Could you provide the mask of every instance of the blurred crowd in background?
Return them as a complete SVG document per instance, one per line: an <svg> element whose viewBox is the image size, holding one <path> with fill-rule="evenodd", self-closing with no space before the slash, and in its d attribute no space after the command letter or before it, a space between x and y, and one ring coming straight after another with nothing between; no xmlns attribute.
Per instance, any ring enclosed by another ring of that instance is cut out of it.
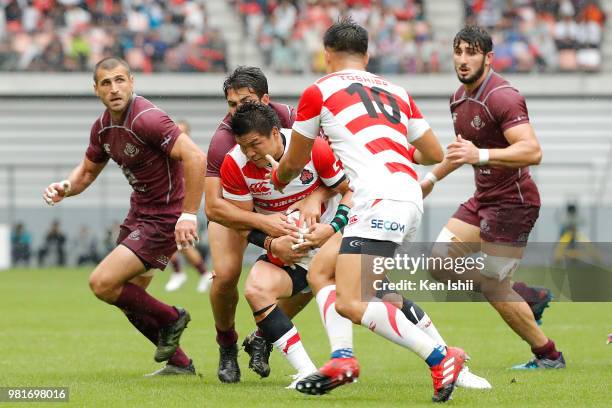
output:
<svg viewBox="0 0 612 408"><path fill-rule="evenodd" d="M606 18L598 0L465 0L466 23L480 25L490 30L495 46L495 69L499 71L512 72L523 72L538 71L543 72L570 71L599 71L602 61L601 49Z"/></svg>
<svg viewBox="0 0 612 408"><path fill-rule="evenodd" d="M177 0L0 0L0 70L49 71L90 71L94 64L104 56L121 55L135 71L150 72L223 72L227 71L226 44L220 31L209 26L204 1Z"/></svg>
<svg viewBox="0 0 612 408"><path fill-rule="evenodd" d="M115 242L119 233L119 223L115 222L106 228L102 239L98 238L87 225L80 225L77 235L70 239L58 220L53 220L43 238L42 244L34 248L31 234L23 223L19 222L14 225L11 232L11 262L13 266L60 266L92 264L96 264L111 251L116 247Z"/></svg>
<svg viewBox="0 0 612 408"><path fill-rule="evenodd" d="M205 0L0 0L0 70L41 71L90 71L94 63L106 55L121 55L136 72L227 72L227 46L222 30L210 26ZM447 71L452 68L446 59L450 56L449 32L442 38L433 31L426 12L426 0L227 0L243 21L242 27L223 27L228 30L241 29L245 39L254 39L268 67L281 74L322 73L325 69L321 38L327 27L340 17L348 15L370 31L370 71L386 74L417 73ZM598 71L601 66L601 48L606 17L598 0L463 0L465 8L465 23L478 23L492 31L496 54L495 69L504 72Z"/></svg>
<svg viewBox="0 0 612 408"><path fill-rule="evenodd" d="M325 72L324 53L321 40L326 29L340 17L349 16L358 23L368 29L370 36L370 63L368 69L374 72L386 74L437 72L441 70L440 63L439 44L435 43L430 25L425 16L423 6L424 0L235 0L235 6L243 18L243 29L249 37L256 38L266 64L279 73L290 74L315 72L320 73Z"/></svg>
<svg viewBox="0 0 612 408"><path fill-rule="evenodd" d="M12 226L10 236L11 266L42 267L95 265L116 247L116 241L120 232L120 222L114 221L99 232L91 229L88 225L82 224L71 233L65 230L60 221L56 219L51 221L47 229L41 238L34 240L26 224L22 222L17 222ZM207 223L205 217L198 223L200 242L197 247L205 259L208 251Z"/></svg>

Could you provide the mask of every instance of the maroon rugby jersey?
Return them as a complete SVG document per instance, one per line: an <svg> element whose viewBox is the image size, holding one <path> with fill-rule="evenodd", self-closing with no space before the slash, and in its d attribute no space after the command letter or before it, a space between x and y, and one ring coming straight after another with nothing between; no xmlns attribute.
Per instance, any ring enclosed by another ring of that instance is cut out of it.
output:
<svg viewBox="0 0 612 408"><path fill-rule="evenodd" d="M206 177L221 177L220 170L226 154L236 145L236 142L230 124L231 119L228 113L220 123L215 132L210 143L207 158L207 168ZM284 104L270 102L269 105L277 114L281 123L281 128L291 128L295 119L295 112L294 108Z"/></svg>
<svg viewBox="0 0 612 408"><path fill-rule="evenodd" d="M484 82L468 96L462 84L451 98L450 107L454 126L455 134L460 134L464 139L469 140L478 148L505 148L510 145L502 133L506 130L520 124L529 123L529 117L524 97L502 77L491 70ZM481 202L501 201L521 202L540 206L540 198L538 190L530 175L528 167L520 168L481 166L473 166L475 174L476 191L474 197Z"/></svg>
<svg viewBox="0 0 612 408"><path fill-rule="evenodd" d="M184 195L183 168L181 162L170 159L170 153L181 132L167 114L143 97L134 95L120 123L113 123L109 111L105 111L92 125L89 145L86 152L86 157L93 162L102 163L110 158L118 164L133 189L131 197L131 207L136 211L147 214L168 213L181 213Z"/></svg>

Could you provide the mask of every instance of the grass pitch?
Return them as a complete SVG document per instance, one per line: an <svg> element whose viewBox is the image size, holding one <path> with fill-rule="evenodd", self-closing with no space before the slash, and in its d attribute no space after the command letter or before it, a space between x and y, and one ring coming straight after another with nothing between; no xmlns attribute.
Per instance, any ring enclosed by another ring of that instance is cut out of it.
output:
<svg viewBox="0 0 612 408"><path fill-rule="evenodd" d="M186 307L193 319L183 336L182 346L195 363L200 376L187 378L142 378L143 374L153 371L161 366L153 361L154 347L134 329L118 310L97 300L89 291L87 280L89 269L18 269L0 272L0 386L64 386L70 389L70 403L50 403L57 406L94 407L260 407L282 406L301 407L328 407L431 406L431 379L426 365L415 355L359 327L355 327L355 349L361 364L362 373L358 383L340 388L323 397L306 396L283 388L290 382L291 369L276 351L271 356L271 377L262 380L248 369L248 356L241 351L242 382L238 384L221 384L216 377L218 354L208 295L196 294L196 274L191 271L189 282L177 292L169 294L162 291L169 272L158 273L150 288L154 295L169 303ZM609 407L612 403L612 345L605 345L606 335L612 331L612 303L553 303L544 316L544 330L564 353L568 366L566 370L539 372L515 372L506 368L531 358L529 349L501 320L487 304L446 303L422 304L449 344L463 347L471 356L470 366L472 371L488 378L494 388L487 391L457 389L448 405L459 407L532 407ZM306 348L317 365L327 361L329 347L314 301L295 320ZM240 300L236 325L241 340L255 327L245 300ZM0 402L0 407L30 405Z"/></svg>

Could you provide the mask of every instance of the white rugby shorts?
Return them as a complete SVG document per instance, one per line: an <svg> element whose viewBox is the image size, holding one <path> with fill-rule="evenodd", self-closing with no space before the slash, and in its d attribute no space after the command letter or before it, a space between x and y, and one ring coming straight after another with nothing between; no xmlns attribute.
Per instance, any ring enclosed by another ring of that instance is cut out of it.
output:
<svg viewBox="0 0 612 408"><path fill-rule="evenodd" d="M408 201L402 201L383 199L375 199L355 203L349 214L349 223L344 229L343 238L356 237L385 241L390 241L401 245L405 241L412 241L415 237L422 218L422 211L416 203Z"/></svg>

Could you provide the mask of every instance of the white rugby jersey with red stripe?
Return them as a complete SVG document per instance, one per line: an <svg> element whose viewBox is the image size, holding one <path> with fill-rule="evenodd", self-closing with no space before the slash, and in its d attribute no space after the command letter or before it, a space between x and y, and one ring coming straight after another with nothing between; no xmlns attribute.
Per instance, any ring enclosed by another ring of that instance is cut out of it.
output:
<svg viewBox="0 0 612 408"><path fill-rule="evenodd" d="M310 160L303 169L301 174L287 185L282 193L274 189L273 184L265 178L271 168L259 168L253 163L249 161L238 145L228 152L221 167L221 180L223 188L223 197L231 200L242 201L253 200L255 210L260 213L267 214L285 211L291 204L302 199L314 191L322 183L329 187L334 187L340 184L345 178L342 168L325 139L319 137L315 140ZM333 197L325 203L325 207L321 217L321 222L330 222L334 215L337 205L337 197ZM290 142L291 134L291 129L282 129L281 133L283 137L286 150Z"/></svg>
<svg viewBox="0 0 612 408"><path fill-rule="evenodd" d="M343 70L323 77L305 90L300 99L297 110L297 117L292 129L309 138L317 138L321 127L327 137L336 156L341 161L354 193L354 201L385 199L414 202L422 206L422 194L413 165L414 148L408 144L421 137L430 127L405 89L369 72L356 70Z"/></svg>

